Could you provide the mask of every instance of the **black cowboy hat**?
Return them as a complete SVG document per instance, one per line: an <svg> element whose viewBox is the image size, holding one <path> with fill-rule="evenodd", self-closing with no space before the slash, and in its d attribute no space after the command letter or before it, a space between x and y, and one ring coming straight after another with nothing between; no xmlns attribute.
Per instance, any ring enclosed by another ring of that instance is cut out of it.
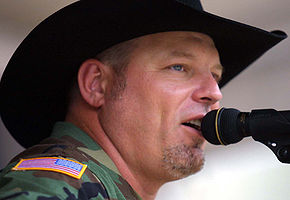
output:
<svg viewBox="0 0 290 200"><path fill-rule="evenodd" d="M102 1L96 0L81 0L62 9L46 19L29 34L14 53L5 70L0 83L0 109L3 122L15 139L24 147L29 147L48 137L55 122L64 119L66 108L66 97L72 81L81 63L87 59L92 58L104 50L116 44L141 36L158 32L177 31L191 31L204 33L212 37L220 54L221 62L225 69L224 75L220 83L220 88L269 49L286 37L286 34L280 31L269 32L213 15L204 11L199 0L106 0Z"/></svg>

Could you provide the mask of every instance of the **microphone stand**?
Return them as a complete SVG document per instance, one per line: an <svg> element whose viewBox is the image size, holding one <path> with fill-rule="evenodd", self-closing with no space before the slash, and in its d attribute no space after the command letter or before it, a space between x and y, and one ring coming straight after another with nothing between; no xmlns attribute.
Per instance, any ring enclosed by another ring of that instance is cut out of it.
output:
<svg viewBox="0 0 290 200"><path fill-rule="evenodd" d="M272 150L272 151L276 156L279 161L283 163L287 163L290 164L290 143L287 145L282 145L278 143L269 141L258 141L264 144Z"/></svg>

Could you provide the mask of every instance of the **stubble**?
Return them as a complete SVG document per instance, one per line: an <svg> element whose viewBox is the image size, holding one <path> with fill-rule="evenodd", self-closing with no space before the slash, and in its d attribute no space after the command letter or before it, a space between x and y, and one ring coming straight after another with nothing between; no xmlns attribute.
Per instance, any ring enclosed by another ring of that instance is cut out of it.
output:
<svg viewBox="0 0 290 200"><path fill-rule="evenodd" d="M184 178L201 170L204 164L204 156L203 151L201 147L204 142L203 140L198 138L194 138L194 140L193 145L187 145L183 144L171 147L166 148L163 152L163 166L172 177L176 179Z"/></svg>

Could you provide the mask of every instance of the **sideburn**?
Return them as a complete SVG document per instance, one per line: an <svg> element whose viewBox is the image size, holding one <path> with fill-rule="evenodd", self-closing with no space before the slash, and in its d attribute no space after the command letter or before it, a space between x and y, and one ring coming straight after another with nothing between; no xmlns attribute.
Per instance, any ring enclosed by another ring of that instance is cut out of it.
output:
<svg viewBox="0 0 290 200"><path fill-rule="evenodd" d="M125 74L126 74L125 71L127 70L124 70L121 72L116 73L115 69L114 71L114 77L113 86L110 97L113 100L117 100L122 98L122 95L126 87L127 83L126 78L127 78Z"/></svg>

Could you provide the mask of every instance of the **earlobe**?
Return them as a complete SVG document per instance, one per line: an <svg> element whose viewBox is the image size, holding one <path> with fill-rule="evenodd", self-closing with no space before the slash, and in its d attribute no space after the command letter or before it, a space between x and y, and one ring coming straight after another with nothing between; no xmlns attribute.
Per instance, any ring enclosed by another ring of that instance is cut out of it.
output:
<svg viewBox="0 0 290 200"><path fill-rule="evenodd" d="M81 95L86 102L90 105L96 108L100 107L104 102L104 93L106 88L108 76L108 70L105 68L109 68L99 61L95 59L89 59L84 62L80 67L78 74L78 82L80 90Z"/></svg>

